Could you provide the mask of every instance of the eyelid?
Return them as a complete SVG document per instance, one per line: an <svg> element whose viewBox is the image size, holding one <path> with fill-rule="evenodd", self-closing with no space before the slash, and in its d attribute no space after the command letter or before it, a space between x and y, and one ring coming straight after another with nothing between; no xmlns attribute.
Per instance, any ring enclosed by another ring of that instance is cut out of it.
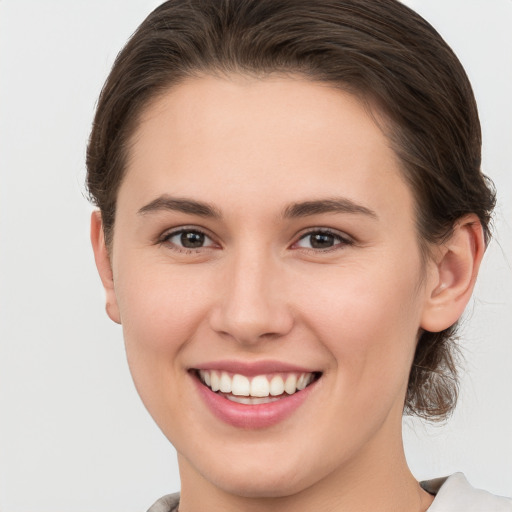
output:
<svg viewBox="0 0 512 512"><path fill-rule="evenodd" d="M214 238L209 232L209 231L201 227L192 225L187 225L166 229L157 239L156 243L161 245L166 243L171 246L176 250L181 251L198 251L211 248L216 245L216 246L220 246L219 245ZM200 233L204 235L204 236L213 243L202 247L194 248L189 248L178 245L170 241L171 238L180 234L187 231Z"/></svg>
<svg viewBox="0 0 512 512"><path fill-rule="evenodd" d="M298 235L295 242L292 245L292 249L302 240L308 236L318 233L323 234L327 234L331 235L335 237L339 240L339 243L333 246L326 249L317 249L313 248L297 247L298 250L312 251L320 253L324 253L335 250L340 249L341 247L354 245L355 241L352 237L344 232L339 231L331 228L323 227L312 227L314 228L309 228Z"/></svg>

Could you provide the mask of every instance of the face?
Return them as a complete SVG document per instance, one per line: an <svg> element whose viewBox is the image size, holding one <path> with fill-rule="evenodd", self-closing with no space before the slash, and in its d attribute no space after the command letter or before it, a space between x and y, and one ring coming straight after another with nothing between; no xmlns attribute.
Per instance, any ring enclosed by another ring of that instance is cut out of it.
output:
<svg viewBox="0 0 512 512"><path fill-rule="evenodd" d="M385 137L355 97L325 85L292 78L274 77L264 79L204 77L191 80L173 88L148 106L134 135L126 174L119 191L111 260L114 284L109 301L111 316L122 323L130 368L140 396L154 419L178 451L182 472L227 491L249 496L275 496L291 494L343 473L362 471L398 444L404 397L425 301L423 271L415 227L413 196L400 175L399 164Z"/></svg>

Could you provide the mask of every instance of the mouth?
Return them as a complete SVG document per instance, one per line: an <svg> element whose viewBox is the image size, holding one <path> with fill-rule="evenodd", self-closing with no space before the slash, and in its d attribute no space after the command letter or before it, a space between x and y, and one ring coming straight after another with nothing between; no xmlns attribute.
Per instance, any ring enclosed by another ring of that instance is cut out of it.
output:
<svg viewBox="0 0 512 512"><path fill-rule="evenodd" d="M214 393L219 396L236 403L246 405L256 405L273 403L300 393L320 378L322 374L321 372L281 372L249 376L222 370L202 369L193 371L200 382Z"/></svg>

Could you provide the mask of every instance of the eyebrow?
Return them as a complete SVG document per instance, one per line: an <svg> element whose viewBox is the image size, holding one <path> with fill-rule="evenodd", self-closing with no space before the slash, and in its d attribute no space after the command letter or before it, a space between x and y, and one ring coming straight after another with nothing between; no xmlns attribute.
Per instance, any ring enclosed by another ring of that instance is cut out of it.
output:
<svg viewBox="0 0 512 512"><path fill-rule="evenodd" d="M138 210L138 214L142 215L162 211L175 211L195 215L202 217L217 218L221 218L221 213L217 208L207 203L185 198L177 198L166 195L162 195L144 206Z"/></svg>
<svg viewBox="0 0 512 512"><path fill-rule="evenodd" d="M292 203L285 208L282 215L283 218L298 218L328 213L337 213L360 214L376 219L378 218L377 214L372 210L349 199L345 198L327 198L329 199L314 200ZM162 211L176 211L202 217L219 219L222 218L221 212L214 206L207 203L185 198L178 198L167 195L162 195L144 206L138 210L138 214L142 215Z"/></svg>
<svg viewBox="0 0 512 512"><path fill-rule="evenodd" d="M330 199L314 200L294 203L286 207L283 214L283 218L295 218L304 217L327 213L363 214L374 219L378 219L376 212L347 198L328 198Z"/></svg>

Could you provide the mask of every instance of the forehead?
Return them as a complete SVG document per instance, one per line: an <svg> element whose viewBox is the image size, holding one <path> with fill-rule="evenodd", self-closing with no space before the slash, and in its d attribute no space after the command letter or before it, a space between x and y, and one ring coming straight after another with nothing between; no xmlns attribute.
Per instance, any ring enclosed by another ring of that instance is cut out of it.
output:
<svg viewBox="0 0 512 512"><path fill-rule="evenodd" d="M374 118L356 97L326 84L308 81L297 77L274 76L258 79L235 75L221 78L210 76L190 79L170 89L151 103L143 113L132 140L125 179L121 185L118 208L123 201L123 189L129 188L143 201L162 193L197 197L229 207L245 208L248 198L266 205L271 197L277 201L306 200L316 196L341 195L353 200L369 202L378 208L402 203L402 208L411 203L412 197L401 176L399 162Z"/></svg>

